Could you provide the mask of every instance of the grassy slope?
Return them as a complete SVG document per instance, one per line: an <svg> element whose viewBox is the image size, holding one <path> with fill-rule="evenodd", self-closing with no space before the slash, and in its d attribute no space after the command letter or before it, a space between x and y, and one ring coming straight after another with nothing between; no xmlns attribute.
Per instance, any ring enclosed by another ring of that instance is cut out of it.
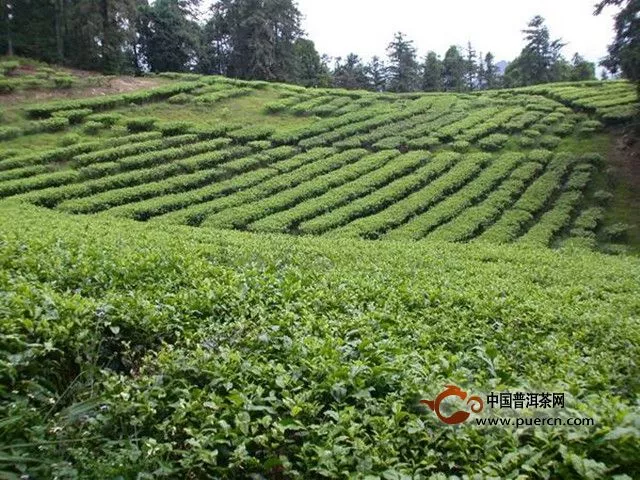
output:
<svg viewBox="0 0 640 480"><path fill-rule="evenodd" d="M598 478L605 472L640 476L638 414L640 339L640 260L633 257L611 257L594 253L529 249L517 246L439 245L345 241L195 230L187 227L154 228L137 223L68 216L4 201L0 227L2 310L3 356L6 393L14 402L8 421L0 425L4 451L27 458L24 463L47 478L53 461L60 472L76 469L81 478L134 478L137 472L164 471L170 478L244 477L253 472L273 478L339 477L349 472L399 478L399 474L481 474L491 476ZM431 413L417 408L417 398L431 398L451 381L477 393L502 390L567 392L567 408L552 415L595 418L596 428L514 428L444 427ZM64 443L13 448L8 445L54 440Z"/></svg>

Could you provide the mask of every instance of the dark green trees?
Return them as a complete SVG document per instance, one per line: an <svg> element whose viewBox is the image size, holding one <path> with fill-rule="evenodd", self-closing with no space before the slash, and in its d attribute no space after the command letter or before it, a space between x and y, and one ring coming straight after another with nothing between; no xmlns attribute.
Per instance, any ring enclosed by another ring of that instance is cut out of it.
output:
<svg viewBox="0 0 640 480"><path fill-rule="evenodd" d="M212 52L219 56L214 63L220 66L220 73L240 78L251 79L290 81L294 80L295 51L294 47L296 40L302 36L300 25L300 13L292 0L220 0L213 5L213 15L207 27L212 36L207 40L218 47Z"/></svg>
<svg viewBox="0 0 640 480"><path fill-rule="evenodd" d="M459 92L464 91L466 86L465 79L466 66L465 61L457 46L451 46L446 53L443 62L443 79L444 89L447 91L454 91Z"/></svg>
<svg viewBox="0 0 640 480"><path fill-rule="evenodd" d="M444 86L443 79L444 66L442 61L436 53L430 50L425 58L423 65L422 80L422 90L427 92L442 91Z"/></svg>
<svg viewBox="0 0 640 480"><path fill-rule="evenodd" d="M147 6L140 10L139 29L141 53L152 72L173 71L188 71L197 63L200 44L198 24L194 21L192 8L197 6L196 2L188 2L180 0L156 0L151 6Z"/></svg>
<svg viewBox="0 0 640 480"><path fill-rule="evenodd" d="M412 41L407 39L405 34L399 32L395 34L393 41L388 46L387 50L389 59L388 74L388 87L390 91L397 92L409 92L417 90L419 85L418 64L416 58L416 50Z"/></svg>
<svg viewBox="0 0 640 480"><path fill-rule="evenodd" d="M624 76L636 83L640 96L640 0L604 0L597 4L595 14L599 15L605 7L610 5L622 7L615 17L615 36L613 42L608 48L609 55L601 64L614 73L621 71Z"/></svg>

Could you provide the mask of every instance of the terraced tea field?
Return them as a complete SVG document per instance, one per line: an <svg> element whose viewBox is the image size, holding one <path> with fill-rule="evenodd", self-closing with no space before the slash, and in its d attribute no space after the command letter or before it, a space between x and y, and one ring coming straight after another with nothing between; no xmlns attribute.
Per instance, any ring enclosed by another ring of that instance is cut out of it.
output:
<svg viewBox="0 0 640 480"><path fill-rule="evenodd" d="M606 222L609 195L603 175L609 139L603 128L629 120L637 107L636 91L629 83L616 81L550 85L475 94L377 94L369 92L307 89L292 86L185 75L165 75L166 84L158 88L118 95L21 105L11 113L24 119L15 126L0 127L2 151L0 163L0 198L11 198L73 214L105 215L156 223L301 235L392 240L424 240L514 242L551 246L571 244L592 248L618 241L626 227ZM53 132L58 140L24 153L31 138L45 137Z"/></svg>
<svg viewBox="0 0 640 480"><path fill-rule="evenodd" d="M614 168L619 144L638 103L633 86L621 81L550 85L468 94L393 94L315 89L203 76L164 74L148 79L156 86L110 95L71 89L63 100L37 101L26 87L3 98L0 143L0 477L11 479L253 478L260 479L356 478L361 479L532 478L639 479L640 273L637 194ZM419 400L435 398L450 384L488 399L486 409L455 427L444 423ZM560 391L562 408L490 409L488 397ZM476 422L516 417L529 420L552 419L560 424L518 427Z"/></svg>

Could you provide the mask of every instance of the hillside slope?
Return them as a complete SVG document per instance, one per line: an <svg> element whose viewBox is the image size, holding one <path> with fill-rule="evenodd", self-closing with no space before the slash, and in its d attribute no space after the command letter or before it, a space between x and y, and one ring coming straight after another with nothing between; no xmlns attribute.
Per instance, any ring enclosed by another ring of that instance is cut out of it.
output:
<svg viewBox="0 0 640 480"><path fill-rule="evenodd" d="M72 213L101 214L158 222L254 231L388 239L511 242L558 246L568 241L592 248L619 250L628 228L614 221L625 215L608 214L611 197L606 162L613 138L603 125L625 122L638 106L634 88L626 82L588 82L466 94L383 94L335 90L312 90L294 86L206 77L167 74L164 87L122 94L11 107L12 115L24 118L0 129L4 152L0 161L0 198L19 196L25 201ZM640 240L630 236L633 249Z"/></svg>

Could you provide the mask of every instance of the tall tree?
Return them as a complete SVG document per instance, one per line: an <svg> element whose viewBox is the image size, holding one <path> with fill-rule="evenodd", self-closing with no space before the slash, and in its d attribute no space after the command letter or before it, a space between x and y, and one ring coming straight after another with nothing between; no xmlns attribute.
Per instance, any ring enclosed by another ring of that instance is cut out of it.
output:
<svg viewBox="0 0 640 480"><path fill-rule="evenodd" d="M481 90L486 89L486 71L484 58L481 51L478 55L477 72L477 88Z"/></svg>
<svg viewBox="0 0 640 480"><path fill-rule="evenodd" d="M463 92L466 86L465 81L466 64L465 60L460 53L459 49L455 46L451 46L446 53L443 61L444 89L447 91Z"/></svg>
<svg viewBox="0 0 640 480"><path fill-rule="evenodd" d="M639 96L640 94L640 0L604 0L596 5L595 14L599 16L606 6L617 6L621 8L615 16L615 37L612 44L608 48L609 55L601 64L614 73L621 71L625 77L636 83Z"/></svg>
<svg viewBox="0 0 640 480"><path fill-rule="evenodd" d="M465 75L468 90L473 90L475 86L476 82L476 78L478 67L477 62L476 64L477 54L475 50L474 50L470 41L469 41L466 48Z"/></svg>
<svg viewBox="0 0 640 480"><path fill-rule="evenodd" d="M576 81L595 80L595 64L587 61L580 55L577 53L575 53L572 59L571 66L570 81Z"/></svg>
<svg viewBox="0 0 640 480"><path fill-rule="evenodd" d="M443 78L443 62L435 52L429 51L426 56L423 64L422 73L422 90L429 92L441 91L444 89Z"/></svg>
<svg viewBox="0 0 640 480"><path fill-rule="evenodd" d="M300 25L301 15L293 0L219 0L212 6L213 14L208 29L217 36L208 40L215 42L219 46L221 70L232 76L249 79L292 81L294 69L294 42L303 35Z"/></svg>
<svg viewBox="0 0 640 480"><path fill-rule="evenodd" d="M405 34L399 32L395 34L393 41L389 44L387 49L389 60L388 72L389 78L389 90L396 92L409 92L418 90L419 85L418 68L418 64L416 58L416 50L411 40L407 40Z"/></svg>
<svg viewBox="0 0 640 480"><path fill-rule="evenodd" d="M545 24L544 18L538 15L533 18L523 32L526 44L520 55L510 64L505 75L510 86L530 85L557 81L561 80L566 70L562 64L556 65L561 59L561 50L565 44L559 39L551 40L549 31Z"/></svg>
<svg viewBox="0 0 640 480"><path fill-rule="evenodd" d="M293 82L308 87L328 86L327 78L328 74L326 67L322 62L313 42L309 39L299 38L294 43L294 57Z"/></svg>
<svg viewBox="0 0 640 480"><path fill-rule="evenodd" d="M2 23L5 31L4 34L4 38L6 42L6 53L9 57L13 55L13 43L12 20L12 2L9 0L2 0Z"/></svg>
<svg viewBox="0 0 640 480"><path fill-rule="evenodd" d="M341 63L341 58L337 58L336 65L333 75L333 84L335 87L349 89L366 89L369 85L369 81L367 76L366 69L359 56L353 53L347 55L344 63Z"/></svg>
<svg viewBox="0 0 640 480"><path fill-rule="evenodd" d="M373 56L366 68L366 72L369 83L369 88L374 91L381 92L386 89L387 79L386 68L384 62L377 56Z"/></svg>
<svg viewBox="0 0 640 480"><path fill-rule="evenodd" d="M492 89L497 88L498 84L498 69L495 64L495 60L494 55L490 52L488 52L485 57L484 62L485 67L484 70L484 84L487 89Z"/></svg>
<svg viewBox="0 0 640 480"><path fill-rule="evenodd" d="M155 72L170 71L189 71L194 67L198 59L200 29L193 16L194 12L193 8L198 6L200 0L156 0L152 5L148 7L141 13L140 30L140 36L141 50L150 69Z"/></svg>

